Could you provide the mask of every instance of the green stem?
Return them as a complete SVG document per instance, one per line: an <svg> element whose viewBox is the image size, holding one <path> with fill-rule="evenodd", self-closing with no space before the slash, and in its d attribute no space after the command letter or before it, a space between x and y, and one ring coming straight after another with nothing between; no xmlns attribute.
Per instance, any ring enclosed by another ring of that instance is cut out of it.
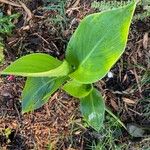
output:
<svg viewBox="0 0 150 150"><path fill-rule="evenodd" d="M127 129L123 122L116 116L106 107L105 108L106 112L111 115L114 119L116 119L117 122L123 127L125 128L123 129L126 129L127 131Z"/></svg>

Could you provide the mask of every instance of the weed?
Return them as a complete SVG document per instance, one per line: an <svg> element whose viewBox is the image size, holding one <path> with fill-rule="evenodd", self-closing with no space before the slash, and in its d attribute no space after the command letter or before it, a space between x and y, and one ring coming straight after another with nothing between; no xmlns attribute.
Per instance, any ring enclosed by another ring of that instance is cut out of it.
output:
<svg viewBox="0 0 150 150"><path fill-rule="evenodd" d="M52 11L56 12L56 14L52 15L50 19L49 19L52 24L56 25L60 25L61 29L64 30L64 29L67 25L67 20L66 16L65 11L66 0L54 0L56 1L52 0L48 0L45 2L45 6L44 8L45 10ZM49 3L52 2L53 2L53 4Z"/></svg>
<svg viewBox="0 0 150 150"><path fill-rule="evenodd" d="M143 94L142 92L143 97L142 98L139 102L139 105L143 107L142 108L141 112L143 116L149 120L150 116L150 110L149 112L150 108L150 86L149 88L150 82L150 71L145 69L146 68L142 67L146 70L142 76L140 83L141 88L144 89ZM136 89L138 89L137 86Z"/></svg>
<svg viewBox="0 0 150 150"><path fill-rule="evenodd" d="M3 37L7 35L10 35L12 31L15 26L12 22L12 20L18 18L19 16L19 14L15 14L8 16L4 16L2 12L0 10L0 63L2 61L4 57L3 52L4 47L3 42Z"/></svg>
<svg viewBox="0 0 150 150"><path fill-rule="evenodd" d="M141 100L141 103L144 103L144 107L143 112L142 112L145 117L150 118L150 110L149 112L150 108L150 99L148 98L144 98L146 99Z"/></svg>
<svg viewBox="0 0 150 150"><path fill-rule="evenodd" d="M8 34L9 35L12 31L15 26L12 22L12 20L17 18L21 15L17 14L15 14L8 16L4 16L2 12L0 14L0 34L5 35L3 34Z"/></svg>
<svg viewBox="0 0 150 150"><path fill-rule="evenodd" d="M121 150L127 147L127 145L123 144L116 144L119 143L119 138L123 137L122 136L122 134L121 127L122 127L118 121L114 118L108 114L107 113L106 118L104 122L104 126L103 124L101 131L99 132L100 138L98 141L93 141L93 142L92 146L89 146L89 149L96 150Z"/></svg>

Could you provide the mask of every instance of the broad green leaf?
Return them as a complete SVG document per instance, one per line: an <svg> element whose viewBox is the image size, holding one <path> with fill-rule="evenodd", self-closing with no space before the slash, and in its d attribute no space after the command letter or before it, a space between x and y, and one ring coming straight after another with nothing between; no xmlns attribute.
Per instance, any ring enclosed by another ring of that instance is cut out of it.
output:
<svg viewBox="0 0 150 150"><path fill-rule="evenodd" d="M3 45L0 41L0 63L2 61L4 57L3 52Z"/></svg>
<svg viewBox="0 0 150 150"><path fill-rule="evenodd" d="M87 123L97 131L99 131L102 125L104 120L105 106L103 99L100 93L95 89L93 89L91 93L87 96L85 97L80 99L80 105L81 111L85 120L87 121Z"/></svg>
<svg viewBox="0 0 150 150"><path fill-rule="evenodd" d="M92 88L93 88L91 84L82 84L73 80L72 81L68 81L63 87L64 90L71 95L78 98L85 97L86 96L91 92Z"/></svg>
<svg viewBox="0 0 150 150"><path fill-rule="evenodd" d="M49 77L64 76L68 74L69 72L69 66L67 62L67 61L62 62L49 55L40 53L35 53L37 54L30 54L22 57L14 62L4 70L3 70L2 74L9 74L22 76L35 77Z"/></svg>
<svg viewBox="0 0 150 150"><path fill-rule="evenodd" d="M39 108L46 103L49 99L51 95L52 94L63 84L66 79L65 77L54 78L50 78L44 77L46 78L38 77L28 77L26 82L25 87L22 94L22 111L23 113L35 110L35 109Z"/></svg>
<svg viewBox="0 0 150 150"><path fill-rule="evenodd" d="M71 66L73 66L75 71L69 75L71 78L77 80L78 82L85 83L92 83L104 77L110 69L115 63L119 58L124 51L127 41L129 29L135 8L136 5L134 1L128 5L124 7L98 13L92 14L86 17L81 22L79 26L71 38L68 45L66 55L66 59Z"/></svg>

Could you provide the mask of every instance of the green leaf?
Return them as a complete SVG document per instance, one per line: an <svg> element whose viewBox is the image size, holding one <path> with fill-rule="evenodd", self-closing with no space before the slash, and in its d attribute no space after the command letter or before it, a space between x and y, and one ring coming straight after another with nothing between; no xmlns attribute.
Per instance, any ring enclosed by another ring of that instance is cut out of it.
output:
<svg viewBox="0 0 150 150"><path fill-rule="evenodd" d="M78 98L84 97L88 95L91 91L93 88L91 84L82 84L73 80L72 81L68 81L63 87L64 90L71 95Z"/></svg>
<svg viewBox="0 0 150 150"><path fill-rule="evenodd" d="M49 55L40 53L35 53L37 54L30 54L22 57L14 62L4 70L3 70L2 74L9 74L21 76L36 77L53 77L64 76L68 74L69 72L69 66L67 62L67 61L62 62L56 59Z"/></svg>
<svg viewBox="0 0 150 150"><path fill-rule="evenodd" d="M70 74L70 77L82 83L92 83L104 77L110 69L116 62L124 51L127 41L129 29L135 8L136 5L134 1L128 5L124 7L98 13L92 14L86 17L81 22L79 26L71 38L67 48L66 57L67 62L76 69L74 72Z"/></svg>
<svg viewBox="0 0 150 150"><path fill-rule="evenodd" d="M35 109L39 108L46 103L49 99L51 95L52 94L64 83L66 79L65 77L53 78L48 78L32 77L28 77L26 82L25 87L22 94L22 111L23 113L35 110Z"/></svg>
<svg viewBox="0 0 150 150"><path fill-rule="evenodd" d="M80 105L81 111L83 115L83 116L89 125L95 129L97 131L99 131L102 125L103 125L105 109L105 105L102 97L100 93L100 92L95 89L93 89L91 93L87 96L83 98L81 98Z"/></svg>

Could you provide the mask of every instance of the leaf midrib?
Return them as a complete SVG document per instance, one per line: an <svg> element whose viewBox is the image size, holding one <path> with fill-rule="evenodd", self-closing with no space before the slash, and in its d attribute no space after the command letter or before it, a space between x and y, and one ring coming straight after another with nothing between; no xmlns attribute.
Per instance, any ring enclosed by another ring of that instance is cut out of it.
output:
<svg viewBox="0 0 150 150"><path fill-rule="evenodd" d="M107 30L107 31L103 37L101 38L100 39L97 43L92 49L89 53L87 56L86 54L86 56L80 64L79 67L83 65L90 57L92 54L100 44L105 38L108 34L110 31L111 30ZM117 33L116 34L112 37L116 37Z"/></svg>
<svg viewBox="0 0 150 150"><path fill-rule="evenodd" d="M95 50L98 45L99 45L109 32L108 30L107 32L97 43L94 47L89 53L83 60L82 62L81 60L80 66L79 64L78 68L84 64L90 57ZM118 15L123 15L119 13ZM119 9L123 9L121 8L116 8ZM133 17L133 12L134 12L133 10L132 15ZM126 7L128 6L123 6ZM112 11L111 9L110 11ZM130 5L131 5L131 4L130 3ZM104 12L103 11L103 13L104 13ZM101 12L101 14L102 14L102 13ZM131 22L131 19L130 20ZM117 34L117 33L116 32L116 34ZM131 18L132 18L132 17L131 17Z"/></svg>

